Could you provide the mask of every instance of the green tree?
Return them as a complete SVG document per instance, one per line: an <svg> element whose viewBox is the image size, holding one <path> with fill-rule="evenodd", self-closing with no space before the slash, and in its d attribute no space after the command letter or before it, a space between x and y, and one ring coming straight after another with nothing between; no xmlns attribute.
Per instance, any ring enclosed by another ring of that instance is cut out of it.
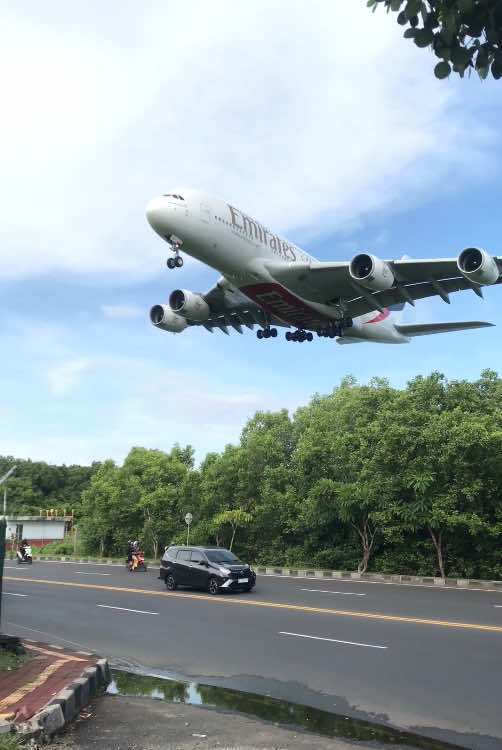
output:
<svg viewBox="0 0 502 750"><path fill-rule="evenodd" d="M226 510L219 514L213 521L213 526L218 529L226 526L230 526L231 532L231 536L228 548L231 552L237 529L247 526L252 522L253 518L251 514L239 509L233 509L231 510Z"/></svg>
<svg viewBox="0 0 502 750"><path fill-rule="evenodd" d="M430 47L439 60L434 69L436 77L441 79L449 76L452 71L463 77L466 70L475 70L483 80L490 72L495 79L502 77L502 4L497 0L367 0L367 5L375 10L380 3L389 11L398 12L397 22L405 28L404 37L412 39L418 47Z"/></svg>

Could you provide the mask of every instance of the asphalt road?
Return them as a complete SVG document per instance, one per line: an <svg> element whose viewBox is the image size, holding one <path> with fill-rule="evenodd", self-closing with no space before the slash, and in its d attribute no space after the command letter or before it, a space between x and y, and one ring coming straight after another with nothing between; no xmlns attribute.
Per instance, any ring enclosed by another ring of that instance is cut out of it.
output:
<svg viewBox="0 0 502 750"><path fill-rule="evenodd" d="M206 593L179 590L170 594L154 572L130 574L122 567L92 564L36 562L31 568L6 561L2 623L3 631L51 642L78 646L106 655L118 664L148 667L153 672L261 693L365 719L374 719L474 749L486 750L502 746L502 593L493 592L382 584L349 580L303 579L259 576L254 592L212 598Z"/></svg>

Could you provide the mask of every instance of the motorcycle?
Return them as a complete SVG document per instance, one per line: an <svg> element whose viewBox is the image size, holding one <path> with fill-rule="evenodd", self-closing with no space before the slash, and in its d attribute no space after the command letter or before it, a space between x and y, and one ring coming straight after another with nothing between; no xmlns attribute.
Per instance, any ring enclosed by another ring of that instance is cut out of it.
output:
<svg viewBox="0 0 502 750"><path fill-rule="evenodd" d="M16 553L17 564L27 564L32 565L32 559L31 546L28 545L19 549Z"/></svg>
<svg viewBox="0 0 502 750"><path fill-rule="evenodd" d="M140 551L135 552L135 557L132 561L126 560L126 566L130 572L142 571L145 572L147 571L147 564L145 563L144 554Z"/></svg>

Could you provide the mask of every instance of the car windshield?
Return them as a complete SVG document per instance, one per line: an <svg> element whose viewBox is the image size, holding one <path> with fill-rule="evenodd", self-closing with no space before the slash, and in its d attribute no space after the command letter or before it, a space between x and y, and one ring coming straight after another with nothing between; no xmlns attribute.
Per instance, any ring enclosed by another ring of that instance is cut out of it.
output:
<svg viewBox="0 0 502 750"><path fill-rule="evenodd" d="M208 559L212 562L218 563L241 564L241 562L234 554L229 551L225 550L206 550L205 553Z"/></svg>

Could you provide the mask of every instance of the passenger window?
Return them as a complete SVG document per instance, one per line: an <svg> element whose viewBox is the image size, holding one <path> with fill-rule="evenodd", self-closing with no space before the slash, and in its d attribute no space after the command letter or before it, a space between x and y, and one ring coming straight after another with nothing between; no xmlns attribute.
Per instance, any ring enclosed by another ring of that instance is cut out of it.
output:
<svg viewBox="0 0 502 750"><path fill-rule="evenodd" d="M180 560L186 561L190 560L191 553L190 550L179 550L177 559Z"/></svg>

